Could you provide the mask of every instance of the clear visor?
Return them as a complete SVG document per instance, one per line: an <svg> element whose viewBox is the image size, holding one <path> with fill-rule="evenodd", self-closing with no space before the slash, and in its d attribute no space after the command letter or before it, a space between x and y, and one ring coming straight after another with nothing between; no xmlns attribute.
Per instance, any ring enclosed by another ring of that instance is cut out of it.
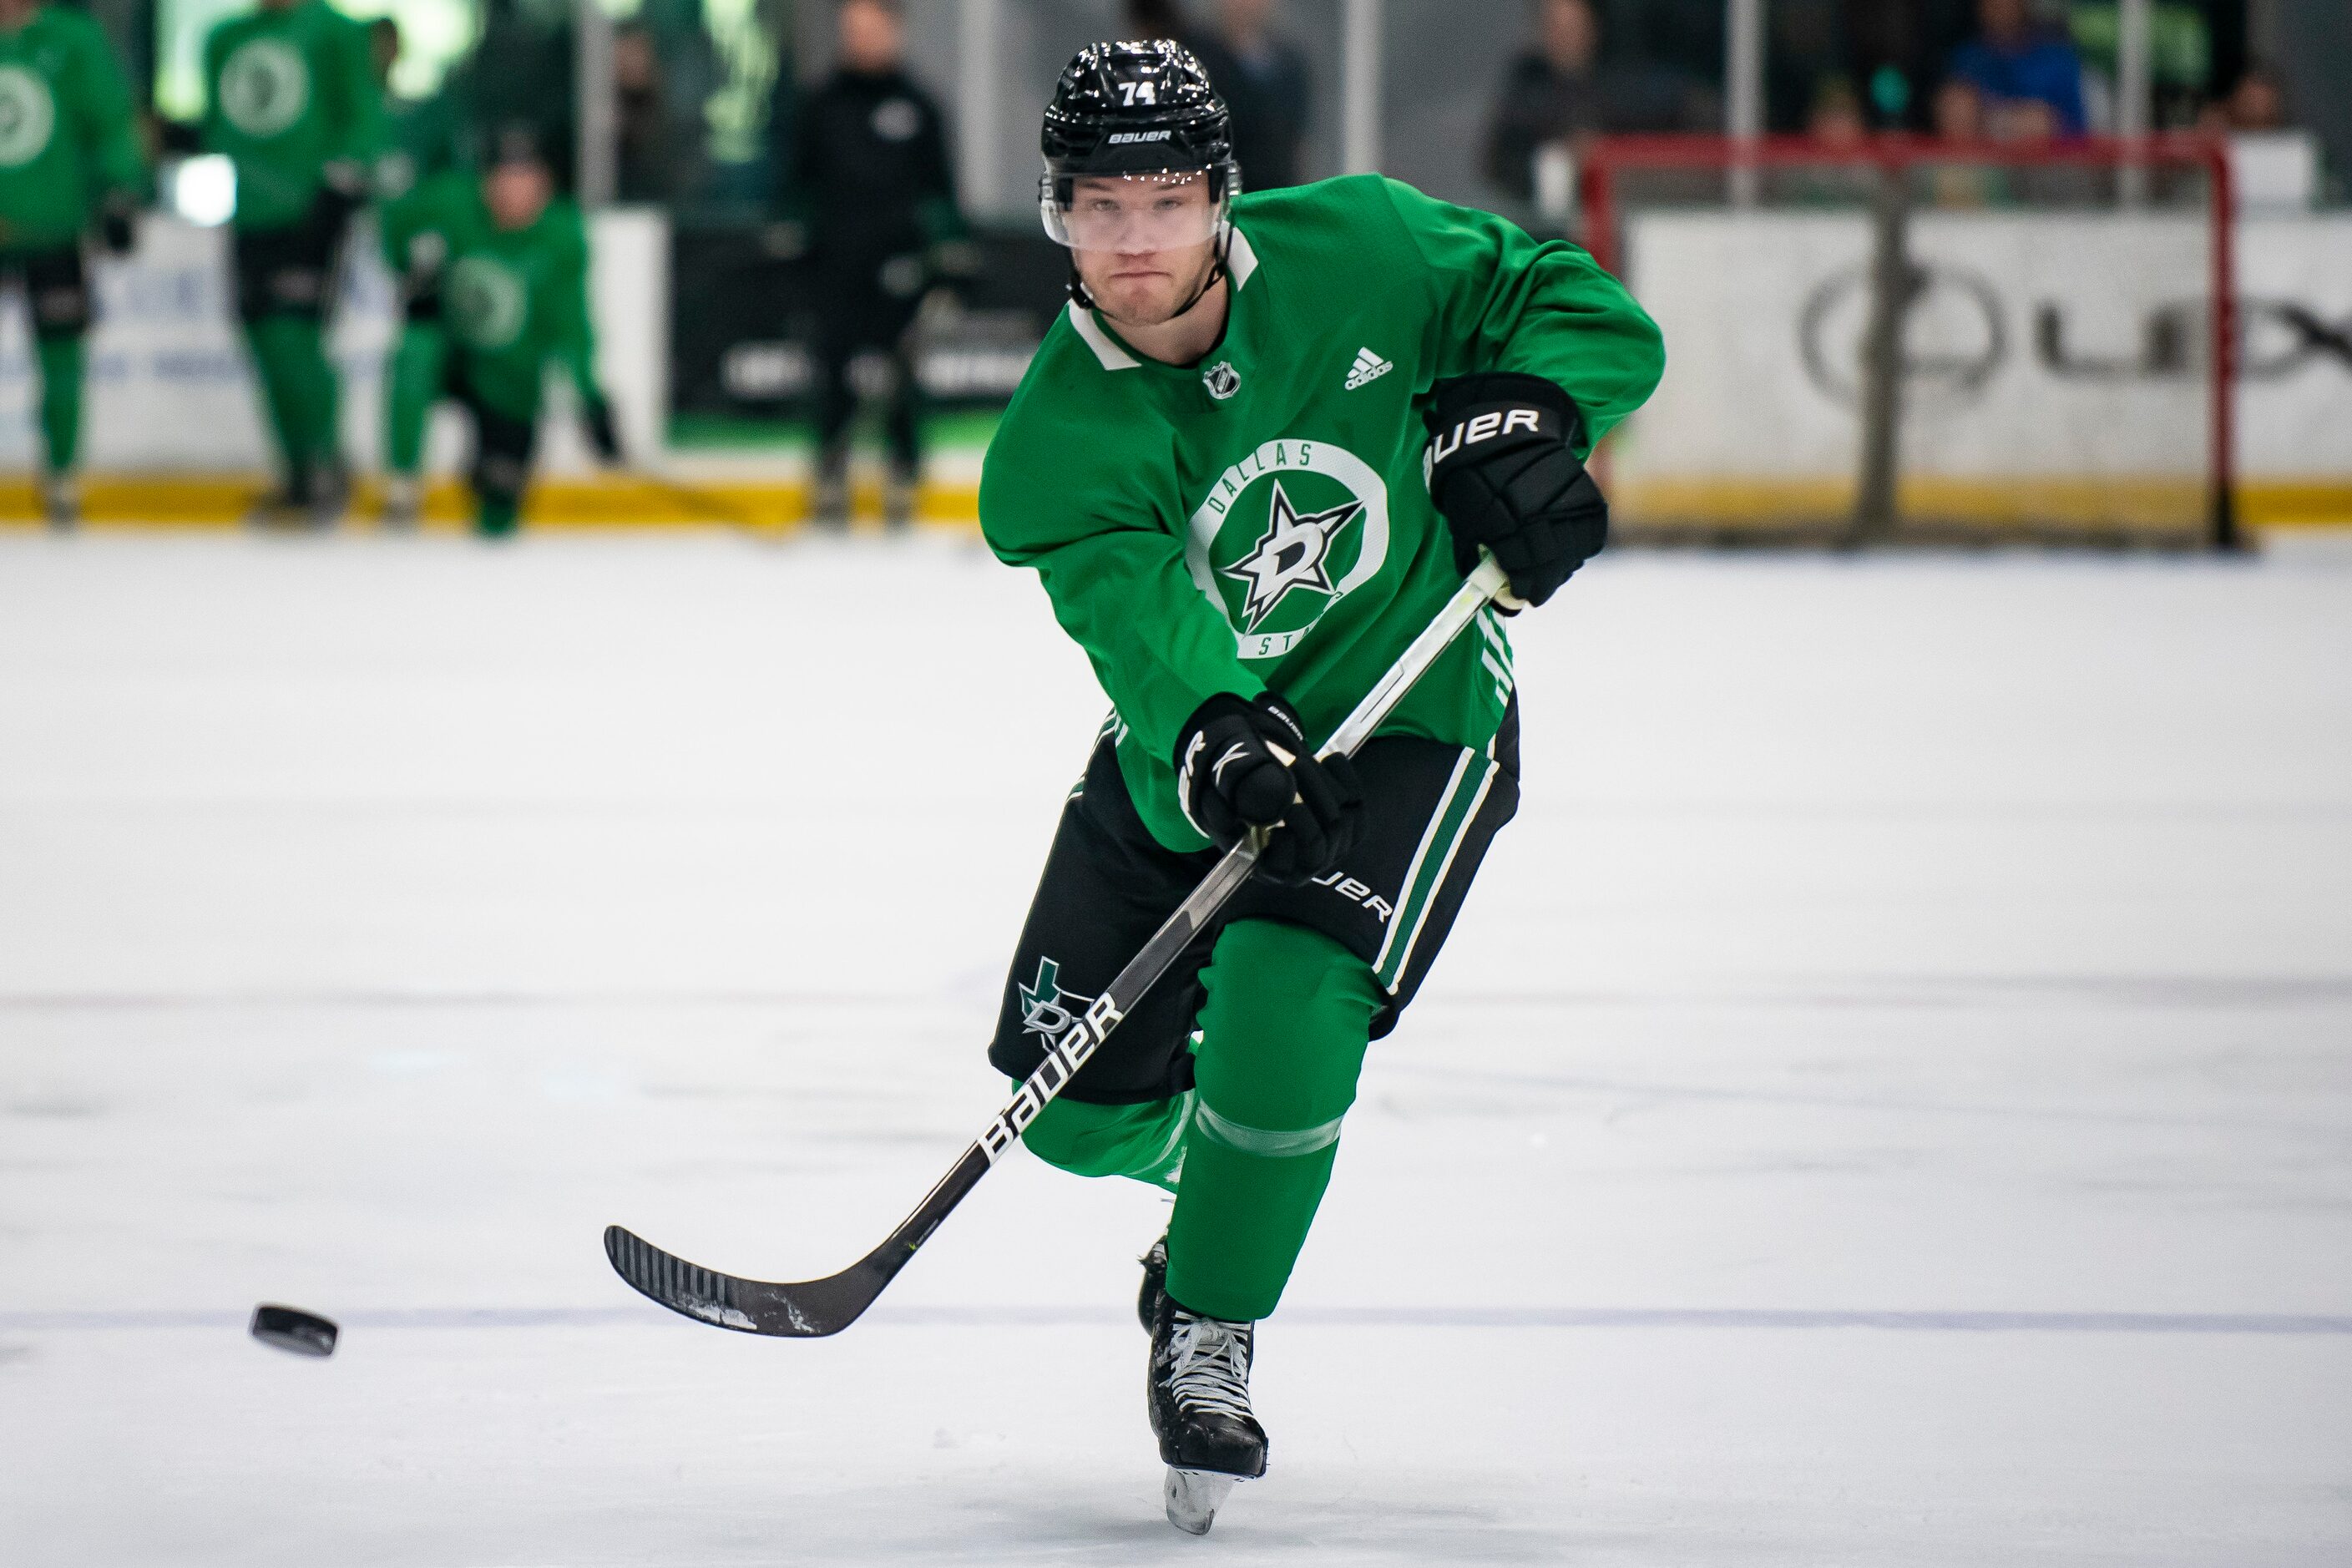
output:
<svg viewBox="0 0 2352 1568"><path fill-rule="evenodd" d="M1053 240L1076 251L1110 251L1132 255L1187 248L1213 239L1225 216L1223 200L1213 196L1213 183L1208 171L1186 169L1115 176L1083 176L1058 183L1050 174L1041 183L1040 202L1044 226ZM1068 203L1065 205L1056 184L1066 184Z"/></svg>

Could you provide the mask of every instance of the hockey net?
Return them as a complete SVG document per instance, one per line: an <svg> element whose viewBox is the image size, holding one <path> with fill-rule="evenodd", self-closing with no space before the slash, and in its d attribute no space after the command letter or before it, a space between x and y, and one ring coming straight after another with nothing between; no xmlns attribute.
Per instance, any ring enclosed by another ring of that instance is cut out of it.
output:
<svg viewBox="0 0 2352 1568"><path fill-rule="evenodd" d="M2045 542L2224 549L2235 543L2231 468L2231 204L2225 152L2204 138L2097 139L2030 148L1887 139L1834 147L1805 140L1645 136L1601 139L1577 169L1578 231L1605 267L1623 276L1665 331L1668 371L1654 399L1612 441L1603 458L1617 526L1628 537L1698 542Z"/></svg>

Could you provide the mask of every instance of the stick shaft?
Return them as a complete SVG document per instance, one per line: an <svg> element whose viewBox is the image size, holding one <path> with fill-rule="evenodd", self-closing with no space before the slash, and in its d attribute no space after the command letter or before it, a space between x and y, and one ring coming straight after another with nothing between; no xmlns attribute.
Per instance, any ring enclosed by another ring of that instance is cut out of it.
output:
<svg viewBox="0 0 2352 1568"><path fill-rule="evenodd" d="M1023 1129L1061 1091L1126 1014L1136 1005L1247 878L1263 850L1264 837L1255 833L1228 851L1134 958L1072 1025L1048 1045L1045 1058L977 1141L992 1164L1017 1141ZM1402 698L1507 582L1502 569L1488 557L1478 567L1337 729L1317 755L1353 754L1396 707Z"/></svg>
<svg viewBox="0 0 2352 1568"><path fill-rule="evenodd" d="M826 1279L795 1283L768 1283L719 1274L669 1255L617 1226L607 1228L604 1247L614 1267L633 1287L671 1310L713 1325L769 1336L810 1337L836 1333L857 1319L1089 1058L1121 1019L1161 977L1249 876L1263 851L1266 831L1257 830L1222 857L1202 882L1078 1019L1049 1044L1045 1059L983 1132L885 1240L852 1267ZM1340 726L1318 754L1352 753L1505 584L1490 560L1482 564Z"/></svg>

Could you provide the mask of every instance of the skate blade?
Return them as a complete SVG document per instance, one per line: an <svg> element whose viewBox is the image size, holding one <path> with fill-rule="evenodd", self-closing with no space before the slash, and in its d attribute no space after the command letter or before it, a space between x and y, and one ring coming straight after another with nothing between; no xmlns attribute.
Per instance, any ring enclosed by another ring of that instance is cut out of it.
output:
<svg viewBox="0 0 2352 1568"><path fill-rule="evenodd" d="M1217 1512L1240 1478L1223 1473L1171 1468L1167 1472L1164 1491L1167 1517L1173 1526L1194 1536L1206 1535L1213 1523Z"/></svg>

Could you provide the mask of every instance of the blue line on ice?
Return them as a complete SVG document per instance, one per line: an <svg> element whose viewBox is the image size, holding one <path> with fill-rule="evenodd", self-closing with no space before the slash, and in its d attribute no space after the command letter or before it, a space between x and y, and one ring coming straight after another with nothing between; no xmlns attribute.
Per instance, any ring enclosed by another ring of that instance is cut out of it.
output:
<svg viewBox="0 0 2352 1568"><path fill-rule="evenodd" d="M1510 1307L1298 1307L1279 1315L1283 1326L1307 1328L1404 1327L1411 1328L1790 1330L1875 1329L1909 1332L2203 1334L2352 1336L2352 1315L2241 1312L2040 1311L2034 1310ZM656 1309L486 1307L362 1310L331 1313L345 1329L401 1330L564 1328L662 1325L670 1320ZM1131 1321L1131 1314L1113 1308L979 1305L879 1309L861 1321L878 1327L973 1326L1030 1328L1112 1325ZM0 1332L243 1328L248 1314L230 1310L101 1309L0 1311Z"/></svg>

